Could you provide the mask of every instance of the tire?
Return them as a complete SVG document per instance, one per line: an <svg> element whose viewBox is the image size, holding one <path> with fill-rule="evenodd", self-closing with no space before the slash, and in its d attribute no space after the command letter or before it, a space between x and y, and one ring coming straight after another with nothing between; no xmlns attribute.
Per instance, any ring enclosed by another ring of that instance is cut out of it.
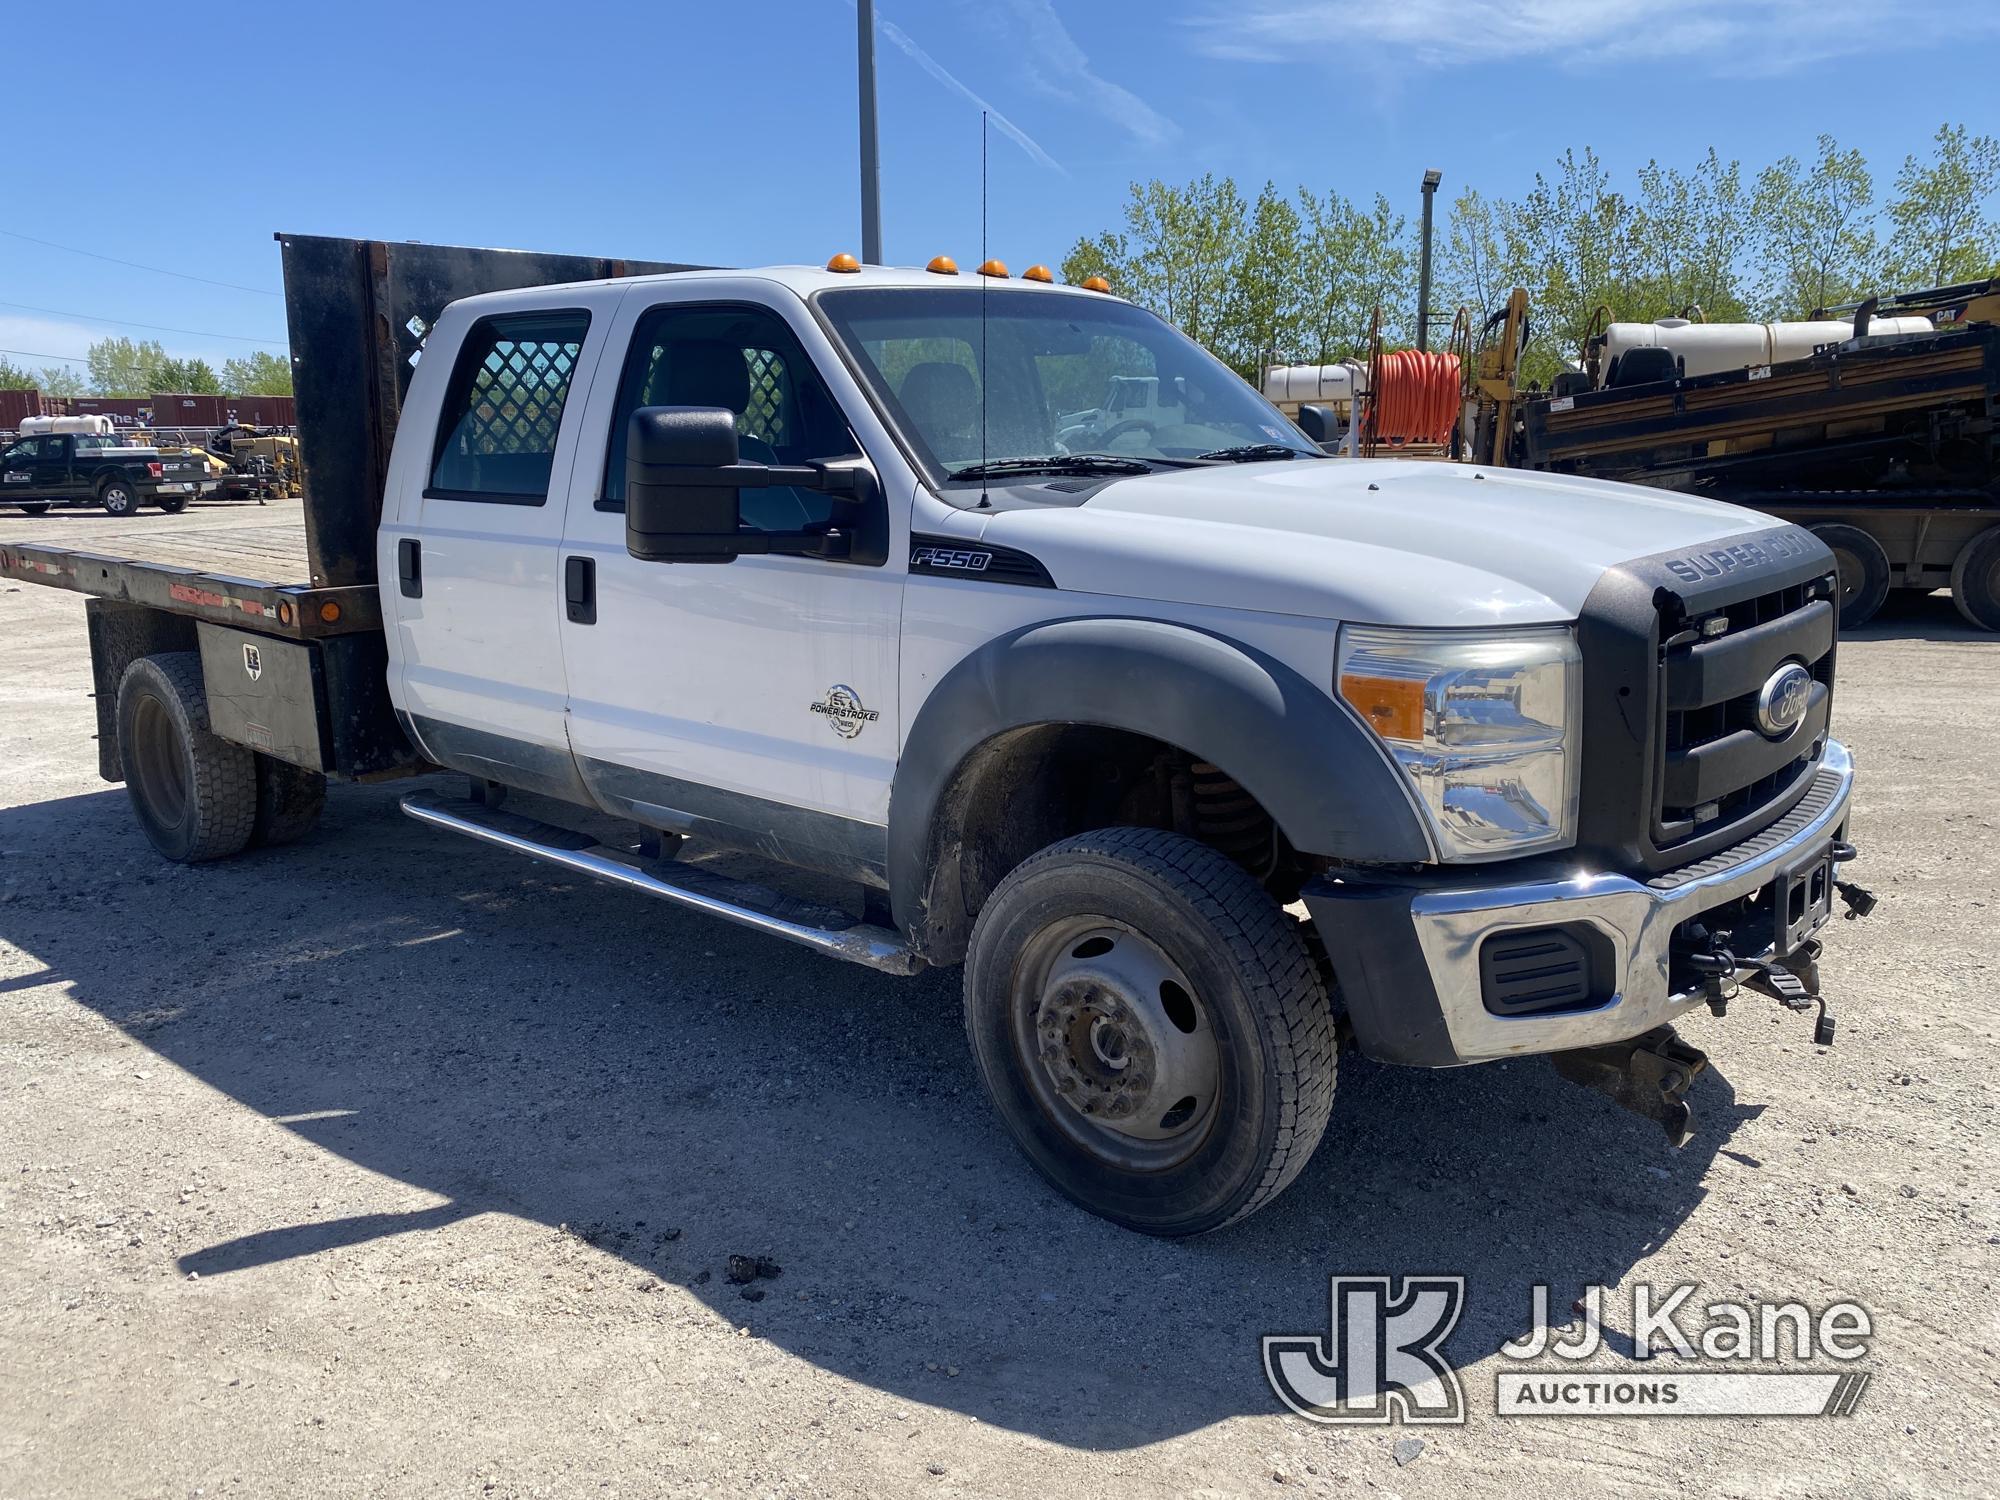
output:
<svg viewBox="0 0 2000 1500"><path fill-rule="evenodd" d="M18 508L24 515L35 517L47 514L51 508L52 502L28 502L19 504Z"/></svg>
<svg viewBox="0 0 2000 1500"><path fill-rule="evenodd" d="M1869 533L1855 526L1829 523L1808 528L1834 552L1838 569L1839 621L1842 631L1853 631L1872 619L1887 598L1891 581L1891 568L1887 554L1879 542Z"/></svg>
<svg viewBox="0 0 2000 1500"><path fill-rule="evenodd" d="M123 772L136 815L151 844L167 859L195 864L240 853L250 842L258 807L255 755L249 749L218 739L209 729L199 654L183 651L142 657L129 664L120 683L117 704L118 743Z"/></svg>
<svg viewBox="0 0 2000 1500"><path fill-rule="evenodd" d="M1958 611L1971 624L1989 631L2000 631L2000 526L1994 526L1974 537L1958 554L1951 571L1951 593Z"/></svg>
<svg viewBox="0 0 2000 1500"><path fill-rule="evenodd" d="M140 502L137 493L128 481L113 478L101 485L98 492L99 503L107 513L119 517L130 516L138 511Z"/></svg>
<svg viewBox="0 0 2000 1500"><path fill-rule="evenodd" d="M176 514L186 510L190 502L190 496L183 494L160 496L156 502L162 513Z"/></svg>
<svg viewBox="0 0 2000 1500"><path fill-rule="evenodd" d="M325 802L327 782L324 775L257 752L254 756L256 780L256 809L249 847L274 847L292 843L310 833L318 823Z"/></svg>
<svg viewBox="0 0 2000 1500"><path fill-rule="evenodd" d="M1220 853L1187 837L1154 830L1113 827L1064 840L1029 858L1004 879L978 915L965 968L965 1020L975 1062L1005 1127L1049 1183L1085 1209L1139 1232L1175 1238L1213 1231L1255 1213L1297 1177L1326 1129L1335 1086L1335 1028L1328 997L1301 930L1249 874Z"/></svg>

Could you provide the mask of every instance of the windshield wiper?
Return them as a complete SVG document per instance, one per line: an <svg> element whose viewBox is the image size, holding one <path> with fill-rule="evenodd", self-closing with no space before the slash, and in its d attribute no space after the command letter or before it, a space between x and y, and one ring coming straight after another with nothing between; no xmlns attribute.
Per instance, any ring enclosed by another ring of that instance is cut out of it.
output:
<svg viewBox="0 0 2000 1500"><path fill-rule="evenodd" d="M1052 473L1057 474L1141 474L1151 472L1153 465L1146 459L1106 454L1085 453L1034 457L1010 457L967 466L950 472L948 477L953 480L967 480L999 477L1016 474Z"/></svg>
<svg viewBox="0 0 2000 1500"><path fill-rule="evenodd" d="M1297 449L1278 443L1251 443L1225 447L1201 453L1198 457L1205 460L1243 462L1288 459L1307 456Z"/></svg>

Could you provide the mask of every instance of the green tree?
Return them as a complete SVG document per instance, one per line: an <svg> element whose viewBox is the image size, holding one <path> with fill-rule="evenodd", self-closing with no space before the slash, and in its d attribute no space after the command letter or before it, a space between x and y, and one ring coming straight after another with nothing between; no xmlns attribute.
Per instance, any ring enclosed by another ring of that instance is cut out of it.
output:
<svg viewBox="0 0 2000 1500"><path fill-rule="evenodd" d="M45 395L63 397L79 396L87 393L88 385L83 376L71 366L46 366L39 373L39 387Z"/></svg>
<svg viewBox="0 0 2000 1500"><path fill-rule="evenodd" d="M17 366L4 356L0 356L0 389L17 390L38 388L38 381L34 374L22 367Z"/></svg>
<svg viewBox="0 0 2000 1500"><path fill-rule="evenodd" d="M1872 177L1859 150L1841 151L1833 135L1818 137L1818 153L1810 169L1789 154L1760 172L1752 201L1759 229L1764 310L1772 317L1793 318L1868 296L1878 258Z"/></svg>
<svg viewBox="0 0 2000 1500"><path fill-rule="evenodd" d="M167 358L161 343L151 340L137 341L122 336L95 341L87 350L86 359L91 388L96 394L111 396L144 396L163 389L155 377Z"/></svg>
<svg viewBox="0 0 2000 1500"><path fill-rule="evenodd" d="M191 359L164 359L155 367L154 378L158 383L154 389L161 392L207 394L220 394L223 388L215 371L205 360Z"/></svg>
<svg viewBox="0 0 2000 1500"><path fill-rule="evenodd" d="M1964 125L1939 127L1930 159L1922 163L1913 155L1906 158L1896 178L1895 196L1886 207L1891 229L1886 258L1887 290L1917 290L1983 278L2000 269L2000 225L1986 208L2000 180L2000 141L1991 136L1969 136Z"/></svg>
<svg viewBox="0 0 2000 1500"><path fill-rule="evenodd" d="M222 387L231 394L293 395L293 380L290 361L286 358L263 351L256 351L244 357L226 360L222 372Z"/></svg>
<svg viewBox="0 0 2000 1500"><path fill-rule="evenodd" d="M1460 305L1469 309L1476 329L1486 316L1499 310L1519 277L1507 254L1506 228L1515 207L1503 199L1490 199L1469 187L1452 202L1436 252L1434 318L1439 310L1454 312ZM1434 348L1442 341L1432 339Z"/></svg>
<svg viewBox="0 0 2000 1500"><path fill-rule="evenodd" d="M1518 266L1531 298L1535 326L1529 347L1522 361L1523 378L1544 383L1575 358L1598 306L1618 307L1633 275L1631 216L1626 199L1613 189L1608 170L1588 146L1580 154L1566 149L1552 176L1537 173L1533 188L1508 216L1506 235L1508 259Z"/></svg>
<svg viewBox="0 0 2000 1500"><path fill-rule="evenodd" d="M1302 261L1305 281L1301 328L1308 363L1328 363L1348 356L1365 354L1376 308L1381 309L1384 343L1407 342L1414 299L1413 261L1406 218L1394 213L1386 197L1378 194L1369 210L1329 189L1322 199L1304 187L1299 195L1303 213Z"/></svg>
<svg viewBox="0 0 2000 1500"><path fill-rule="evenodd" d="M1738 161L1723 162L1712 146L1691 173L1650 161L1638 171L1639 193L1631 218L1631 303L1612 309L1618 317L1643 320L1678 315L1698 306L1710 321L1739 321L1749 314L1740 286L1740 270L1749 245L1751 206Z"/></svg>
<svg viewBox="0 0 2000 1500"><path fill-rule="evenodd" d="M1304 297L1301 217L1297 208L1267 181L1251 211L1227 323L1232 333L1217 346L1217 352L1248 377L1255 378L1266 361L1283 363L1295 358L1301 329Z"/></svg>

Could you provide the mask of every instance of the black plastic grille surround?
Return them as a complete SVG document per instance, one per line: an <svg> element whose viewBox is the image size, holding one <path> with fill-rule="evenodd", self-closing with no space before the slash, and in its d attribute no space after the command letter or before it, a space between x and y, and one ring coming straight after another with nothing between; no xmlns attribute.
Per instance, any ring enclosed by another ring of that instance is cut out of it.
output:
<svg viewBox="0 0 2000 1500"><path fill-rule="evenodd" d="M1784 814L1806 792L1824 747L1830 713L1837 629L1827 591L1835 568L1829 549L1801 527L1776 524L1691 548L1634 560L1608 570L1586 601L1578 623L1584 678L1579 854L1601 868L1655 872L1695 861L1749 837ZM1815 683L1806 722L1785 741L1771 741L1755 728L1756 694L1777 666L1789 659L1806 661ZM1718 617L1727 624L1720 636L1703 636L1701 622Z"/></svg>

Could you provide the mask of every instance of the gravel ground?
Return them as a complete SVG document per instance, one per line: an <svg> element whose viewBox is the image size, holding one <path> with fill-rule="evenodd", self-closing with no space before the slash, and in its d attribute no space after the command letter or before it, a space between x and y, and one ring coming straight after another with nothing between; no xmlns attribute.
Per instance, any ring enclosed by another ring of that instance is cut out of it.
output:
<svg viewBox="0 0 2000 1500"><path fill-rule="evenodd" d="M2000 1471L1994 1049L2000 813L2000 640L1964 630L1944 595L1914 599L1843 647L1838 729L1860 760L1856 875L1883 897L1872 920L1834 925L1824 972L1841 1021L1837 1048L1815 1049L1807 1021L1752 998L1682 1028L1714 1061L1692 1095L1700 1132L1686 1150L1536 1061L1429 1074L1348 1061L1326 1144L1291 1191L1248 1225L1193 1243L1153 1243L1086 1217L1046 1190L1004 1138L977 1088L959 1026L957 972L893 980L426 831L397 814L394 789L336 789L320 831L302 845L195 870L165 865L144 845L121 790L96 780L89 666L77 595L0 586L0 1495L954 1495L1993 1494ZM1524 1330L1531 1282L1567 1306L1583 1284L1701 1283L1701 1298L1860 1299L1876 1318L1865 1400L1844 1420L1497 1419L1492 1413L1497 1344ZM1329 1272L1466 1274L1469 1308L1451 1343L1473 1414L1398 1463L1399 1428L1326 1429L1282 1413L1260 1374L1259 1335L1324 1331ZM91 533L92 516L0 517L0 539ZM168 528L269 522L271 510L213 508L151 522ZM782 1274L733 1285L729 1256L768 1256Z"/></svg>

